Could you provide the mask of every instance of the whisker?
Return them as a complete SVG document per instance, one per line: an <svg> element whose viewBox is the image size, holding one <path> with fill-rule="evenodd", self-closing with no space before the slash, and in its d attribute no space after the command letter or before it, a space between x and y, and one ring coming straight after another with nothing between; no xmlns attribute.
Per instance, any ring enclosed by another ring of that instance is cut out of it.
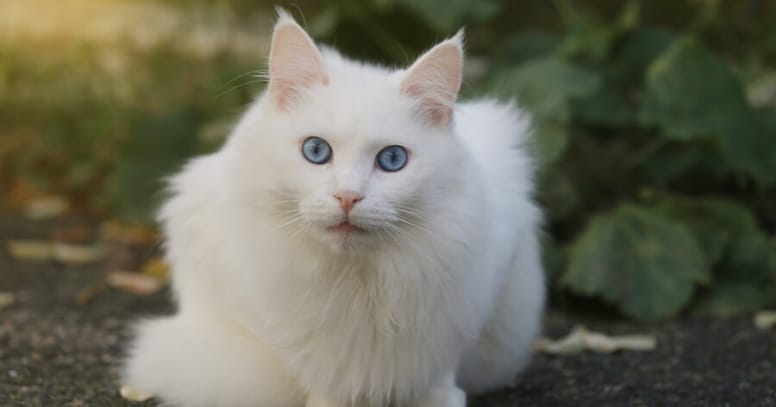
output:
<svg viewBox="0 0 776 407"><path fill-rule="evenodd" d="M413 227L426 233L430 236L432 237L436 237L436 233L429 229L417 223L407 219L400 217L399 216L398 221L409 226Z"/></svg>
<svg viewBox="0 0 776 407"><path fill-rule="evenodd" d="M221 90L216 96L216 98L220 98L240 88L252 85L263 83L265 81L262 79L254 79L241 83L237 84L228 88ZM225 86L235 81L238 78L236 78L226 83ZM245 74L241 75L245 77Z"/></svg>
<svg viewBox="0 0 776 407"><path fill-rule="evenodd" d="M260 75L262 71L258 70L251 70L237 75L223 84L222 88L227 86L240 79L250 75Z"/></svg>

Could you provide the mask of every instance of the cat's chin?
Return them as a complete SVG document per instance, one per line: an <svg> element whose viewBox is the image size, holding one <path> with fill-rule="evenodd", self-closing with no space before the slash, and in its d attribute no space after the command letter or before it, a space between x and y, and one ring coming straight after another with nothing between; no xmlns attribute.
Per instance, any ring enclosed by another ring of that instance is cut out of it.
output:
<svg viewBox="0 0 776 407"><path fill-rule="evenodd" d="M373 248L377 245L377 239L374 232L365 229L348 222L344 222L333 226L323 227L318 233L313 233L313 237L334 253L355 253Z"/></svg>

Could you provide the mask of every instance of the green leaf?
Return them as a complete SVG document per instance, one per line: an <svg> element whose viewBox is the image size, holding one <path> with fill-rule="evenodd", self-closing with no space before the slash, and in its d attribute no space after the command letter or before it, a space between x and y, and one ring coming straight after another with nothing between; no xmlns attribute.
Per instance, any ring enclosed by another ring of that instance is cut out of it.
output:
<svg viewBox="0 0 776 407"><path fill-rule="evenodd" d="M612 86L608 84L603 84L596 92L573 102L576 117L581 120L590 124L604 126L614 128L626 126L631 123L633 119L633 115L623 95Z"/></svg>
<svg viewBox="0 0 776 407"><path fill-rule="evenodd" d="M498 56L505 61L501 63L506 63L510 64L521 63L533 58L537 58L545 56L552 52L557 46L559 41L557 37L545 31L529 30L518 34L508 39L504 45L497 48Z"/></svg>
<svg viewBox="0 0 776 407"><path fill-rule="evenodd" d="M642 119L648 124L656 125L667 139L681 141L718 136L737 127L743 117L748 114L749 110L742 87L737 79L727 66L691 39L684 38L677 40L656 59L650 65L647 72L645 93L642 103Z"/></svg>
<svg viewBox="0 0 776 407"><path fill-rule="evenodd" d="M715 265L719 263L728 252L736 239L755 234L762 235L758 228L755 218L748 208L730 199L718 197L694 198L673 196L662 199L657 208L664 215L686 226L695 236L705 254L708 264Z"/></svg>
<svg viewBox="0 0 776 407"><path fill-rule="evenodd" d="M692 307L695 312L720 316L727 316L757 309L776 298L776 266L773 262L776 252L766 236L759 228L752 212L744 206L732 200L724 198L693 198L672 196L663 200L658 207L661 212L688 227L700 242L709 264L713 264L714 284L706 290L702 291Z"/></svg>
<svg viewBox="0 0 776 407"><path fill-rule="evenodd" d="M645 27L626 32L621 36L614 50L610 63L606 68L609 75L615 83L625 86L640 86L643 82L646 69L652 62L656 58L673 42L676 37L674 33L665 29L652 27Z"/></svg>
<svg viewBox="0 0 776 407"><path fill-rule="evenodd" d="M660 148L650 153L641 164L641 168L649 177L653 181L660 184L664 184L678 177L683 175L699 165L703 158L703 150L686 145L686 143L671 143L666 145L661 145Z"/></svg>
<svg viewBox="0 0 776 407"><path fill-rule="evenodd" d="M620 32L620 28L591 18L583 18L574 24L560 45L558 52L565 57L572 58L583 58L595 62L601 62L605 60L615 40Z"/></svg>
<svg viewBox="0 0 776 407"><path fill-rule="evenodd" d="M630 204L622 204L614 212L594 218L571 248L568 268L561 281L563 285L575 292L586 295L596 295L618 306L625 315L641 320L653 320L675 315L689 302L695 285L709 282L710 274L701 249L692 234L683 226L670 221L655 210Z"/></svg>
<svg viewBox="0 0 776 407"><path fill-rule="evenodd" d="M744 281L723 279L701 295L699 299L692 305L692 311L698 314L726 317L757 310L770 303L776 299L776 289L775 285L753 281Z"/></svg>
<svg viewBox="0 0 776 407"><path fill-rule="evenodd" d="M514 68L503 71L495 75L491 83L492 90L503 96L512 97L517 96L520 105L532 111L538 119L565 122L570 118L571 114L570 104L572 100L590 95L598 89L601 79L599 74L592 70L572 64L555 57L546 57L529 61Z"/></svg>
<svg viewBox="0 0 776 407"><path fill-rule="evenodd" d="M555 282L561 274L565 266L566 256L565 247L561 246L550 237L546 237L542 242L542 258L543 268L547 279L551 284Z"/></svg>
<svg viewBox="0 0 776 407"><path fill-rule="evenodd" d="M768 240L767 236L759 230L752 230L747 233L743 232L732 239L729 250L716 268L715 274L724 277L733 277L750 281L769 281L774 282L773 278L776 273L776 266L774 266L773 258L775 254L773 246Z"/></svg>
<svg viewBox="0 0 776 407"><path fill-rule="evenodd" d="M568 148L569 136L569 129L562 123L547 120L549 121L539 121L535 126L535 133L532 140L534 145L543 165L548 165L558 161L562 158Z"/></svg>
<svg viewBox="0 0 776 407"><path fill-rule="evenodd" d="M763 187L768 187L776 184L776 137L776 114L769 111L762 112L750 112L750 114L742 115L739 121L729 123L727 128L719 139L718 147L725 160L732 168L754 179Z"/></svg>
<svg viewBox="0 0 776 407"><path fill-rule="evenodd" d="M538 189L539 199L542 207L546 212L547 217L552 221L558 221L572 217L580 206L580 199L578 187L562 169L552 166L541 173L541 181Z"/></svg>
<svg viewBox="0 0 776 407"><path fill-rule="evenodd" d="M759 114L753 110L746 99L743 88L734 74L726 65L692 40L685 38L676 41L658 58L648 68L645 92L641 108L641 118L645 123L657 126L665 138L676 141L709 140L717 149L727 164L738 172L754 179L762 186L776 185L776 150L772 147L776 138L776 121L770 121L768 113Z"/></svg>

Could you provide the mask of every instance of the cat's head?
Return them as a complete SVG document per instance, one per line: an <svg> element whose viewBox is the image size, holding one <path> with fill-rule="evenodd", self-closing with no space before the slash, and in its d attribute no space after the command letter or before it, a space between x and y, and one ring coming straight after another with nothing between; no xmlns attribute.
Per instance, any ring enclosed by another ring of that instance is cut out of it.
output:
<svg viewBox="0 0 776 407"><path fill-rule="evenodd" d="M269 84L264 96L248 113L238 129L241 181L248 188L257 190L252 198L276 221L276 233L313 239L337 250L356 250L403 240L422 233L434 209L455 187L462 153L453 135L453 111L460 86L463 57L461 34L440 43L421 56L408 69L390 70L347 60L330 50L319 50L302 28L288 15L281 12L273 34L269 63Z"/></svg>

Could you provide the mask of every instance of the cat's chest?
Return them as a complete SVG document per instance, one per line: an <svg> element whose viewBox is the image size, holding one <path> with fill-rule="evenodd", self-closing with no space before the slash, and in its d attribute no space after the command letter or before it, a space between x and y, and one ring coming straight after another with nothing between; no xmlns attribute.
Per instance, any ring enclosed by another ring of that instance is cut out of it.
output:
<svg viewBox="0 0 776 407"><path fill-rule="evenodd" d="M245 263L258 266L249 272L239 273L241 277L252 276L231 286L236 290L222 297L233 304L232 311L242 316L238 319L284 359L308 389L339 389L343 398L370 392L408 400L444 372L453 369L457 360L443 355L457 355L478 329L479 320L468 317L468 311L461 313L460 305L470 307L477 302L469 295L476 292L465 288L471 285L466 272L472 270L472 257L463 255L466 251L459 250L450 256L430 255L433 250L403 250L390 257L368 256L353 262L326 259L288 248L287 252L277 249L272 251L271 261Z"/></svg>
<svg viewBox="0 0 776 407"><path fill-rule="evenodd" d="M420 261L410 261L406 258L401 261L366 262L319 264L302 264L298 262L288 266L297 268L286 271L286 276L277 280L270 287L275 298L283 293L288 303L281 314L288 314L278 320L271 318L278 324L289 326L298 325L319 335L331 334L340 337L350 335L355 339L364 337L372 343L376 341L389 342L396 340L404 335L422 329L441 301L436 276L423 276L436 272ZM284 301L272 301L278 306Z"/></svg>
<svg viewBox="0 0 776 407"><path fill-rule="evenodd" d="M424 286L421 280L402 287L392 286L382 278L359 275L343 275L305 290L296 291L296 299L285 310L266 317L263 335L285 358L308 387L335 388L344 385L343 394L361 394L374 385L383 388L369 390L402 398L410 398L419 389L424 388L454 362L440 355L457 353L453 350L461 346L464 334L453 322L450 306L443 306L445 298L432 287ZM358 272L386 272L366 269ZM330 377L330 371L337 371L337 377Z"/></svg>

